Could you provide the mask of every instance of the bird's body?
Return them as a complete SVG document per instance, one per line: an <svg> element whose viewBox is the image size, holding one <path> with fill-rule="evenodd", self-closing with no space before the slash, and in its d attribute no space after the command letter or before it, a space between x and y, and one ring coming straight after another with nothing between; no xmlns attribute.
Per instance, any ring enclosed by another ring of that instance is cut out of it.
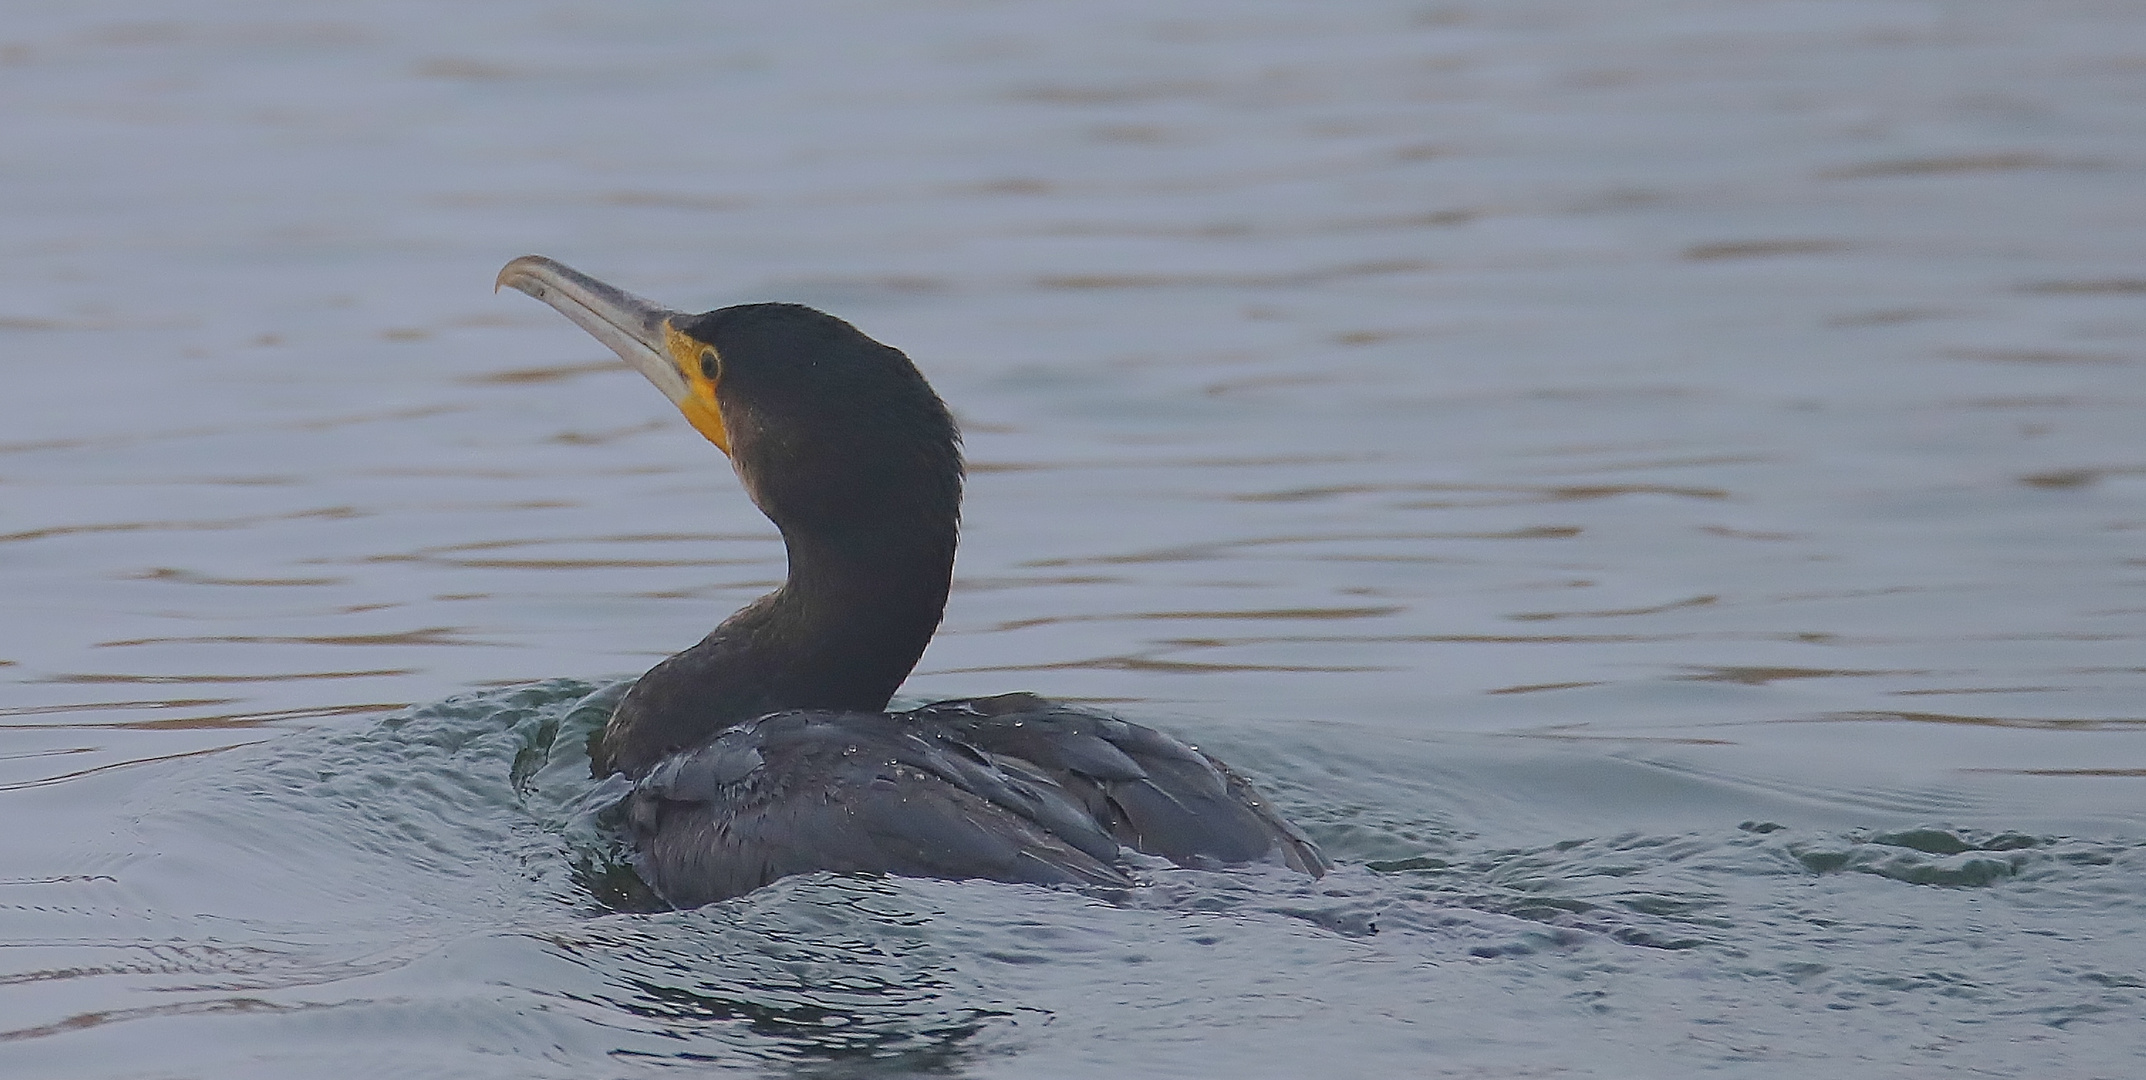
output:
<svg viewBox="0 0 2146 1080"><path fill-rule="evenodd" d="M1315 848L1257 800L1246 782L1213 758L1152 729L1018 694L940 703L900 713L807 710L780 712L728 728L698 746L665 758L635 784L627 815L643 870L667 901L684 907L742 894L789 874L824 870L1051 884L1130 885L1117 861L1120 845L1196 867L1272 859L1300 870L1324 869Z"/></svg>
<svg viewBox="0 0 2146 1080"><path fill-rule="evenodd" d="M555 306L655 382L706 437L729 455L748 493L783 533L790 567L785 585L728 618L704 640L658 664L633 685L591 747L595 772L634 780L625 815L644 878L666 902L686 907L740 895L789 874L826 871L1043 883L1127 885L1118 854L1124 846L1190 866L1270 861L1318 875L1327 865L1313 844L1260 800L1245 781L1212 757L1150 728L1017 694L884 711L938 627L951 585L962 477L958 434L946 409L906 357L831 316L792 304L745 305L692 316L671 312L533 255L508 264L499 280Z"/></svg>

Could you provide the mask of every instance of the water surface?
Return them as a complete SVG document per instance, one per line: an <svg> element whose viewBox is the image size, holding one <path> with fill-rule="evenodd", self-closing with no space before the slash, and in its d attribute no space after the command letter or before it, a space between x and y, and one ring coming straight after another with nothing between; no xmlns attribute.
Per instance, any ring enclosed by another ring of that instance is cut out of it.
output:
<svg viewBox="0 0 2146 1080"><path fill-rule="evenodd" d="M0 1071L39 1076L1185 1075L2132 1075L2146 1050L2146 203L2146 14L2125 3L1172 4L420 5L364 0L333 5L127 2L15 13L0 45L0 801ZM709 449L642 382L541 304L488 290L500 263L539 251L683 309L776 298L824 306L911 353L962 418L973 468L949 620L904 693L916 699L1024 689L1092 703L1188 735L1248 770L1342 863L1329 879L1163 870L1124 895L910 881L800 880L694 913L613 912L579 741L615 686L781 579L781 545Z"/></svg>

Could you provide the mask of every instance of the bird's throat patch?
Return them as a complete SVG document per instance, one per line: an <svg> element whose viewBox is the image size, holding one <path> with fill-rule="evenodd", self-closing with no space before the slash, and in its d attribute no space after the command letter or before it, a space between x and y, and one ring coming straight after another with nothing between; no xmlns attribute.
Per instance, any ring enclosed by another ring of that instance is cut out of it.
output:
<svg viewBox="0 0 2146 1080"><path fill-rule="evenodd" d="M721 414L719 393L721 372L719 357L714 361L715 375L711 378L705 370L704 358L716 356L713 346L681 332L673 325L665 324L665 349L685 382L686 394L674 403L693 427L726 454L730 453L730 440Z"/></svg>

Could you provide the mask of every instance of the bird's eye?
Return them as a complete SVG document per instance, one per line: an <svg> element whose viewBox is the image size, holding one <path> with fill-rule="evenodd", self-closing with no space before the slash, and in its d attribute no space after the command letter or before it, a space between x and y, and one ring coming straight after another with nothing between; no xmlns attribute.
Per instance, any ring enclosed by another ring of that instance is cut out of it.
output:
<svg viewBox="0 0 2146 1080"><path fill-rule="evenodd" d="M711 382L718 381L720 374L720 365L718 355L713 349L702 351L700 359L701 372L705 378Z"/></svg>

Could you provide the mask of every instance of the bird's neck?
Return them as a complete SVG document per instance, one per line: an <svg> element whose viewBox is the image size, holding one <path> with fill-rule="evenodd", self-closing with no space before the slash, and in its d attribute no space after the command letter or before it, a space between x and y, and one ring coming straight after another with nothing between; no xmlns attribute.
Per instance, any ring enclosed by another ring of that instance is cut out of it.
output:
<svg viewBox="0 0 2146 1080"><path fill-rule="evenodd" d="M633 686L591 749L598 774L619 771L638 776L672 751L699 743L726 728L775 712L799 708L880 712L923 653L939 623L949 594L957 528L951 520L942 525L878 528L847 535L784 529L789 562L786 584L728 618L703 641L653 668Z"/></svg>
<svg viewBox="0 0 2146 1080"><path fill-rule="evenodd" d="M785 533L789 572L784 586L734 618L757 640L758 661L790 672L781 696L799 699L779 706L881 710L921 656L942 618L950 588L955 547L955 533L949 528L924 532L879 530L850 537Z"/></svg>

